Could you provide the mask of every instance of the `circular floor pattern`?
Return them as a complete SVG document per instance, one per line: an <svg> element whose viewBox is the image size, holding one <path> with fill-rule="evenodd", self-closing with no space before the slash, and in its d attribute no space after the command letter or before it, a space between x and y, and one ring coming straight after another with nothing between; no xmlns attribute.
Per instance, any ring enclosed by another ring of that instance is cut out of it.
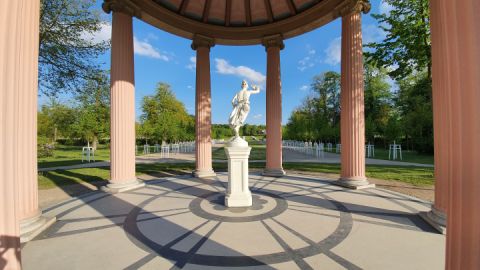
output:
<svg viewBox="0 0 480 270"><path fill-rule="evenodd" d="M418 255L443 257L443 250L435 245L443 245L444 237L436 234L415 214L420 210L428 209L425 203L403 195L379 189L351 191L334 186L329 182L303 176L291 176L280 178L273 178L254 175L250 177L253 205L248 208L227 208L223 204L227 175L221 173L215 181L202 180L194 178L172 178L148 181L147 187L115 195L97 192L78 199L66 202L48 210L47 214L57 216L58 221L50 229L23 248L24 269L60 269L68 265L70 269L131 269L224 269L228 267L239 267L269 269L367 269L383 265L392 269L390 257L400 258L402 269L411 262L415 268L432 269L441 268L443 262L431 259L419 261ZM395 251L385 256L385 250L408 250L427 244L434 246L427 251L405 252L410 257L407 263ZM375 251L382 252L382 260L375 256ZM371 258L359 257L363 253L370 254Z"/></svg>

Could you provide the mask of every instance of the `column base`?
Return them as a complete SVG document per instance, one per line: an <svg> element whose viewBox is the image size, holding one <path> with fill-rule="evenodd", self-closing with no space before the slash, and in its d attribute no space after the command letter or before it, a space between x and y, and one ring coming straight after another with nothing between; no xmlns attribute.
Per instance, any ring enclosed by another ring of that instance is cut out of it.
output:
<svg viewBox="0 0 480 270"><path fill-rule="evenodd" d="M145 183L136 179L135 180L124 183L113 183L111 182L105 186L101 188L102 191L114 194L140 188L145 186Z"/></svg>
<svg viewBox="0 0 480 270"><path fill-rule="evenodd" d="M440 233L445 235L446 233L446 215L443 211L439 210L433 206L432 205L431 211L427 212L421 212L419 213L420 217L424 220Z"/></svg>
<svg viewBox="0 0 480 270"><path fill-rule="evenodd" d="M337 181L333 181L332 184L343 187L355 190L358 190L371 188L375 188L375 184L372 184L368 182L366 178L362 177L364 178L341 178Z"/></svg>
<svg viewBox="0 0 480 270"><path fill-rule="evenodd" d="M265 168L262 174L263 176L278 177L282 177L286 175L286 172L282 169L284 168L272 169L271 169Z"/></svg>
<svg viewBox="0 0 480 270"><path fill-rule="evenodd" d="M196 170L191 174L196 178L209 178L216 177L216 173L212 170L214 169L209 169L211 170Z"/></svg>
<svg viewBox="0 0 480 270"><path fill-rule="evenodd" d="M50 217L42 215L41 211L39 211L38 214L33 217L26 219L20 221L20 242L23 243L30 241L53 224L56 220L56 217Z"/></svg>
<svg viewBox="0 0 480 270"><path fill-rule="evenodd" d="M231 194L227 194L225 197L225 205L228 207L248 207L252 206L252 197L250 192L242 192L244 193Z"/></svg>

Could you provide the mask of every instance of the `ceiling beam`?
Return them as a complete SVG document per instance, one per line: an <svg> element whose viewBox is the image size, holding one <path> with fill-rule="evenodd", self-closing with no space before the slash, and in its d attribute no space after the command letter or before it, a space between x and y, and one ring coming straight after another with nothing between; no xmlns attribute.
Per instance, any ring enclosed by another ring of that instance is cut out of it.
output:
<svg viewBox="0 0 480 270"><path fill-rule="evenodd" d="M296 15L297 11L296 10L295 5L293 1L294 0L286 0L288 5L288 7L290 11L291 15Z"/></svg>
<svg viewBox="0 0 480 270"><path fill-rule="evenodd" d="M208 22L209 13L210 13L211 4L212 0L206 0L204 7L203 16L203 21L204 23Z"/></svg>
<svg viewBox="0 0 480 270"><path fill-rule="evenodd" d="M267 13L268 20L270 23L273 22L273 13L271 5L270 0L264 0L265 6Z"/></svg>
<svg viewBox="0 0 480 270"><path fill-rule="evenodd" d="M183 0L181 3L179 11L180 14L183 15L185 14L186 8L188 4L189 0Z"/></svg>
<svg viewBox="0 0 480 270"><path fill-rule="evenodd" d="M246 20L246 24L247 26L251 26L251 15L250 0L246 0L244 1L245 5L245 10Z"/></svg>
<svg viewBox="0 0 480 270"><path fill-rule="evenodd" d="M231 11L231 1L233 0L226 0L226 4L225 17L225 25L228 26L230 25Z"/></svg>

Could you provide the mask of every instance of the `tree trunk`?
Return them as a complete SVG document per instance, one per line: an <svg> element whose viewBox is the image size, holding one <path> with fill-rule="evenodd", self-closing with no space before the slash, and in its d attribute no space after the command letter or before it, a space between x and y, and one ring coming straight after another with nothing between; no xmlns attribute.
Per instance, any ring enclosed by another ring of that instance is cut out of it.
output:
<svg viewBox="0 0 480 270"><path fill-rule="evenodd" d="M55 125L54 131L54 135L53 142L56 143L57 139L57 128Z"/></svg>
<svg viewBox="0 0 480 270"><path fill-rule="evenodd" d="M98 139L97 135L94 135L93 137L92 146L95 151L97 150Z"/></svg>

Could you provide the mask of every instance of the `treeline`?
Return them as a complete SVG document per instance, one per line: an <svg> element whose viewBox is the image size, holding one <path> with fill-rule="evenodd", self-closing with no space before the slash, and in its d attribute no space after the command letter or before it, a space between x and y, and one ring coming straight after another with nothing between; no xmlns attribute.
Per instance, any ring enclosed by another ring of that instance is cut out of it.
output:
<svg viewBox="0 0 480 270"><path fill-rule="evenodd" d="M38 141L41 146L48 143L53 143L60 140L64 143L74 144L75 142L84 143L90 142L95 148L100 139L104 139L109 137L110 123L110 103L109 80L105 73L102 72L97 74L94 78L87 81L80 90L74 96L70 103L60 103L56 99L52 98L49 103L42 105L37 117L38 126L37 130L38 134Z"/></svg>
<svg viewBox="0 0 480 270"><path fill-rule="evenodd" d="M366 44L365 57L365 134L367 142L378 144L386 146L394 141L402 144L404 148L426 153L433 153L433 137L430 34L428 0L397 1L391 0L383 0L391 6L391 11L387 14L373 14L386 35L383 40ZM311 86L311 93L300 106L292 113L284 131L284 137L288 139L339 142L340 138L340 74L330 71L314 77ZM388 82L389 78L395 82L395 89Z"/></svg>
<svg viewBox="0 0 480 270"><path fill-rule="evenodd" d="M433 153L433 128L431 94L431 87L430 82L423 73L416 76L410 76L398 82L398 88L394 91L388 82L386 71L367 64L365 68L365 90L364 94L365 106L365 133L366 141L376 145L386 146L394 141L401 143L408 149L429 153ZM311 92L297 109L293 111L284 130L284 139L308 141L340 142L340 73L330 71L314 77L311 86Z"/></svg>
<svg viewBox="0 0 480 270"><path fill-rule="evenodd" d="M48 104L44 104L38 113L38 132L40 144L59 142L63 144L71 144L80 145L91 143L95 148L98 142L108 144L110 137L110 96L108 79L102 72L102 76L98 76L95 80L89 80L84 86L82 91L78 92L72 102L67 104L61 104L53 98ZM170 85L160 82L157 86L153 95L145 96L142 101L141 108L142 112L136 124L136 130L137 144L188 141L195 140L195 123L194 116L188 114L184 104L175 97ZM212 124L212 139L227 139L234 135L229 125L221 124ZM265 125L251 125L247 124L241 128L241 134L246 136L264 135Z"/></svg>

